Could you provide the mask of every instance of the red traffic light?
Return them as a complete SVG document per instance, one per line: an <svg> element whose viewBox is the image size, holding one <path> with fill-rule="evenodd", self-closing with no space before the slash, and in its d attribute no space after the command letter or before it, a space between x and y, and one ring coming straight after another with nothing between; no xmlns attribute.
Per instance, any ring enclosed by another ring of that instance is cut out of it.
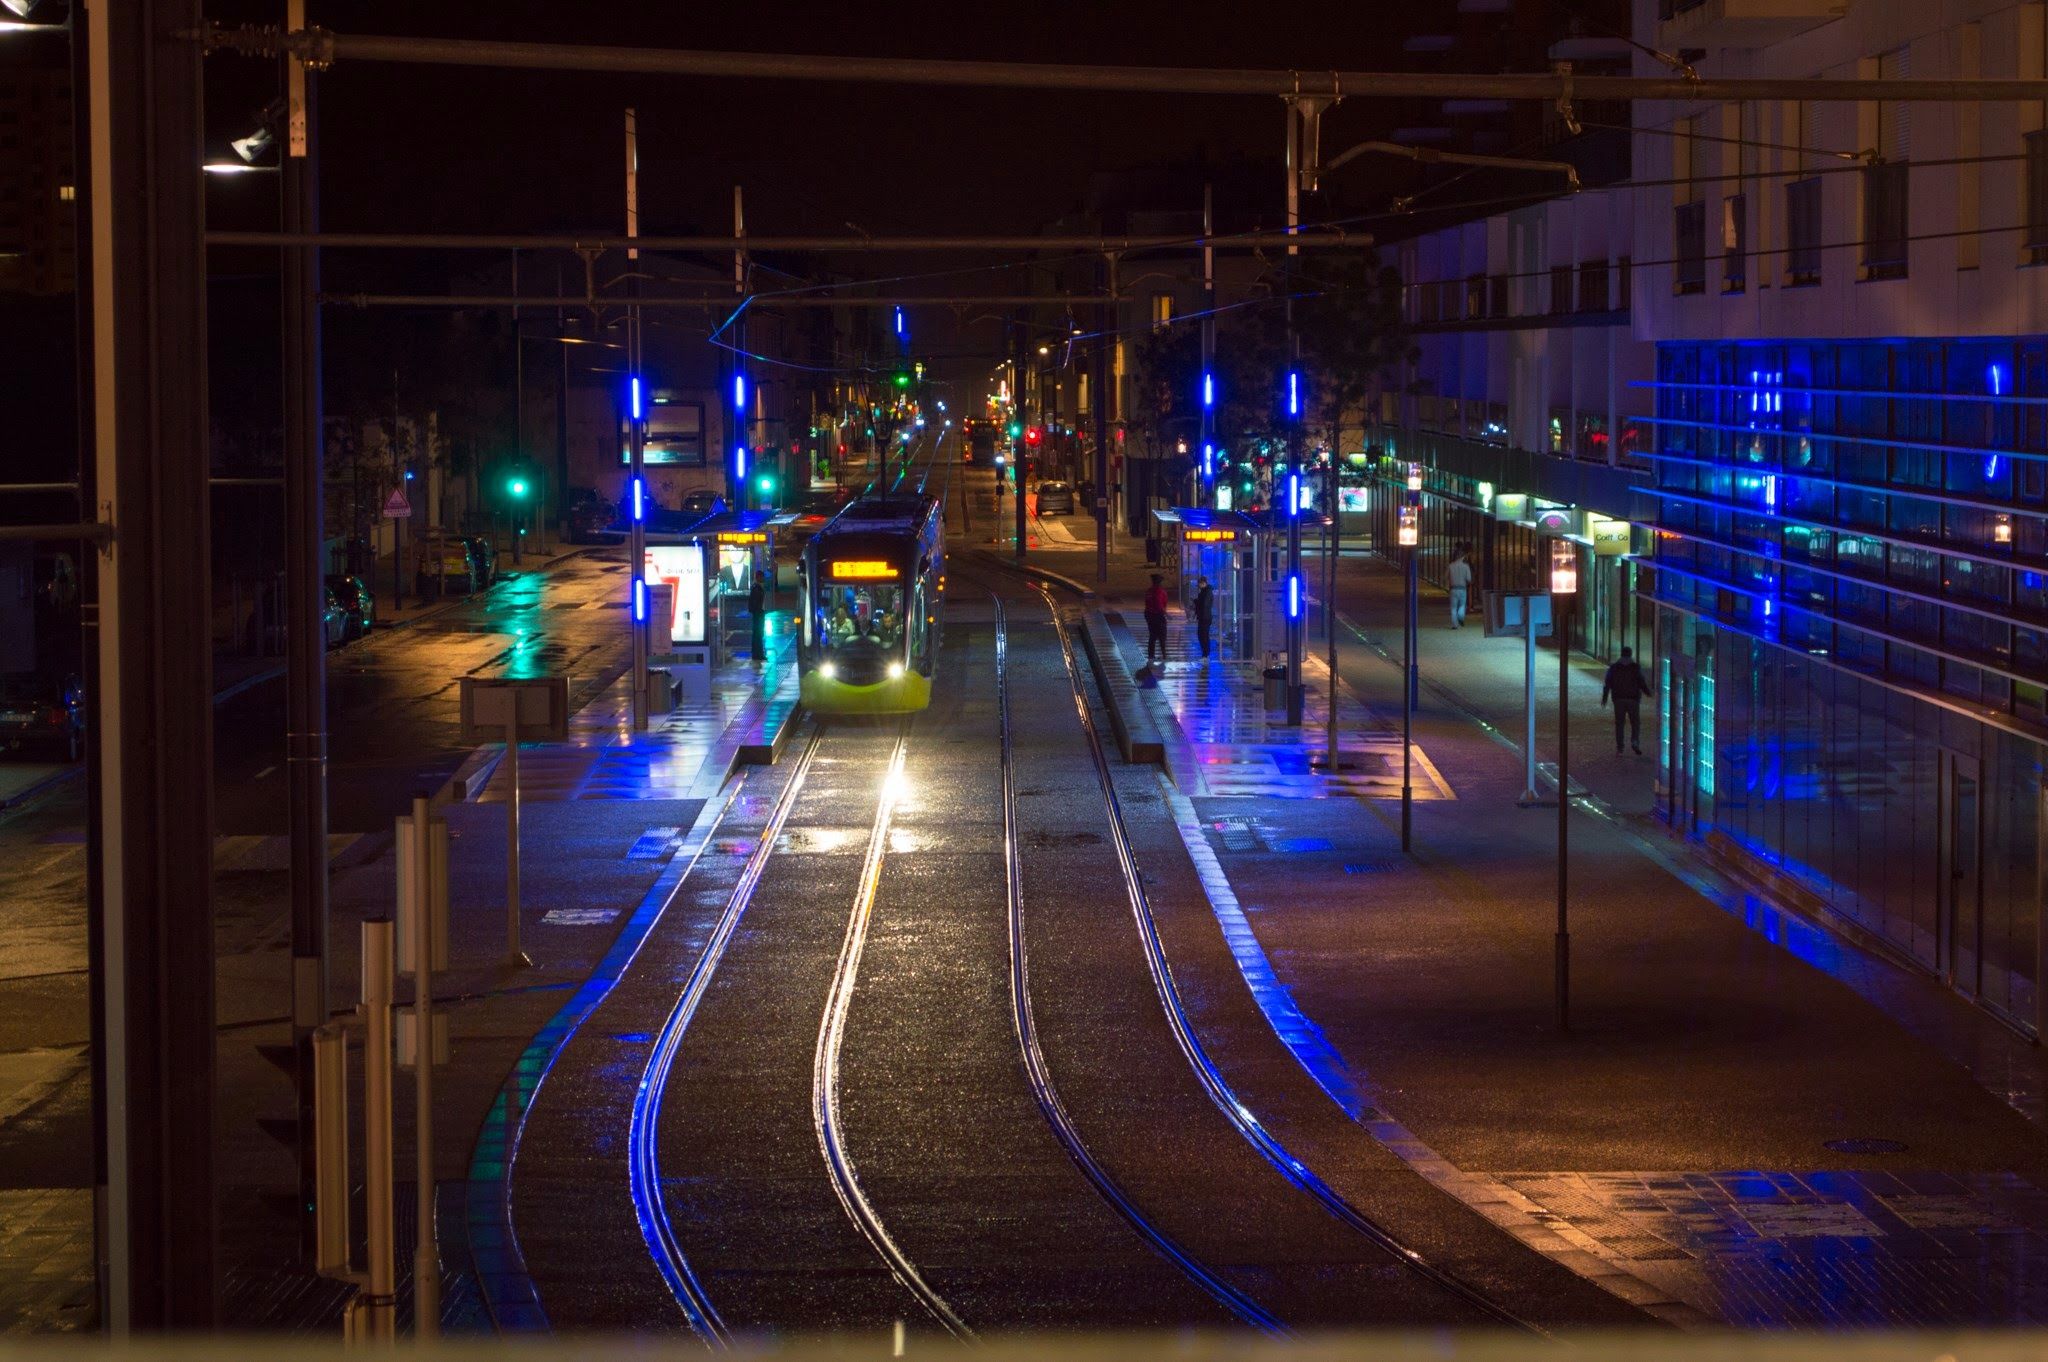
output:
<svg viewBox="0 0 2048 1362"><path fill-rule="evenodd" d="M1032 426L1025 431L1025 443L1029 446L1039 446L1043 433L1040 427Z"/></svg>

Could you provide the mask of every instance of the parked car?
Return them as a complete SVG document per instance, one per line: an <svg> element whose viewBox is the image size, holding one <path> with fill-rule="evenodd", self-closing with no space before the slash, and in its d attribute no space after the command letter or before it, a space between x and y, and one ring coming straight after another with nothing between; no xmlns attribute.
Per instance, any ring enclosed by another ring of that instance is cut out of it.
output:
<svg viewBox="0 0 2048 1362"><path fill-rule="evenodd" d="M1039 484L1037 490L1037 510L1040 515L1053 514L1072 514L1076 508L1076 499L1073 487L1064 481L1046 481Z"/></svg>
<svg viewBox="0 0 2048 1362"><path fill-rule="evenodd" d="M349 615L338 589L328 585L324 593L322 626L324 648L331 649L339 646L349 639Z"/></svg>
<svg viewBox="0 0 2048 1362"><path fill-rule="evenodd" d="M325 580L329 593L342 608L346 617L345 638L350 639L360 638L370 632L374 624L375 610L374 594L366 581L361 576L343 575L331 575Z"/></svg>
<svg viewBox="0 0 2048 1362"><path fill-rule="evenodd" d="M470 549L462 539L451 537L427 540L418 547L417 592L422 599L437 598L447 594L467 595L476 589L475 569Z"/></svg>
<svg viewBox="0 0 2048 1362"><path fill-rule="evenodd" d="M484 590L494 585L498 577L498 551L494 540L487 536L462 536L463 542L470 548L477 590Z"/></svg>
<svg viewBox="0 0 2048 1362"><path fill-rule="evenodd" d="M723 497L709 489L698 489L685 494L679 509L682 517L687 521L694 522L725 511L728 505Z"/></svg>
<svg viewBox="0 0 2048 1362"><path fill-rule="evenodd" d="M594 490L586 488L573 498L566 512L567 536L570 542L580 544L611 542L619 536L617 528L625 518L620 509Z"/></svg>
<svg viewBox="0 0 2048 1362"><path fill-rule="evenodd" d="M75 673L31 672L0 676L0 755L59 761L76 761L82 756L85 719L83 682Z"/></svg>

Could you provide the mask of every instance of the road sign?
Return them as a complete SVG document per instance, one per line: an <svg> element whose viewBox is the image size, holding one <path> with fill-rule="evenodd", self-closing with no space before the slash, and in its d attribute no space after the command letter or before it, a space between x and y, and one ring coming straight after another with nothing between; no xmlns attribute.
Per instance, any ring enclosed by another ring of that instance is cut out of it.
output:
<svg viewBox="0 0 2048 1362"><path fill-rule="evenodd" d="M396 519L409 518L413 512L402 488L394 488L383 505L382 511L383 517Z"/></svg>

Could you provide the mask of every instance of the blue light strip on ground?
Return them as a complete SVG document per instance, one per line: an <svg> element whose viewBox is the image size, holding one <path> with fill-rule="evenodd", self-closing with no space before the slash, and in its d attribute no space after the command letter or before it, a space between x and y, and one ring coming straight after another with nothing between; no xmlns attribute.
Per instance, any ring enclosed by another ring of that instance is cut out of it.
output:
<svg viewBox="0 0 2048 1362"><path fill-rule="evenodd" d="M1166 796L1182 840L1242 978L1280 1042L1325 1093L1354 1120L1365 1120L1374 1107L1359 1079L1322 1030L1301 1011L1291 993L1279 979L1245 915L1220 862L1208 842L1191 799L1169 788Z"/></svg>

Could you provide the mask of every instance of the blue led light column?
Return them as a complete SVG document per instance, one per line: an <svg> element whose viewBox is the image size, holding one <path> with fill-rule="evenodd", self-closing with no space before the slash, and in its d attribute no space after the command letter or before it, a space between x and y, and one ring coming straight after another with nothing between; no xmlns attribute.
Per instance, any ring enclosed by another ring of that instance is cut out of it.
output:
<svg viewBox="0 0 2048 1362"><path fill-rule="evenodd" d="M1302 567L1300 486L1301 462L1301 425L1304 403L1304 379L1298 370L1291 369L1284 375L1283 408L1287 438L1286 477L1277 481L1284 498L1283 512L1286 535L1288 581L1298 590ZM1305 705L1304 660L1304 623L1299 610L1289 609L1286 630L1287 670L1287 700L1285 724L1296 727L1303 722Z"/></svg>
<svg viewBox="0 0 2048 1362"><path fill-rule="evenodd" d="M750 385L740 357L735 355L732 387L732 416L729 426L735 455L729 467L728 503L735 512L747 509L749 432L748 427L748 403L751 396L758 402L758 395L750 392Z"/></svg>
<svg viewBox="0 0 2048 1362"><path fill-rule="evenodd" d="M645 437L649 394L639 370L639 329L636 321L628 330L632 369L627 386L629 474L628 486L629 528L631 667L629 687L634 731L645 731L648 720L645 686L649 656L646 599L646 511L648 498L645 476Z"/></svg>

